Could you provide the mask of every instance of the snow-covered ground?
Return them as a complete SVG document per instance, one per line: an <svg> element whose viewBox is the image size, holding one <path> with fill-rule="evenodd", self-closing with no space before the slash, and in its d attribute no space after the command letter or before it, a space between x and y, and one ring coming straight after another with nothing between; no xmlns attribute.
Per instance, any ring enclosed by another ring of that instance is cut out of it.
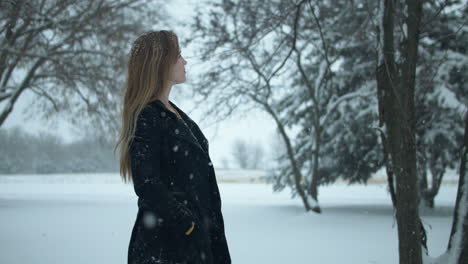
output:
<svg viewBox="0 0 468 264"><path fill-rule="evenodd" d="M248 264L322 263L392 264L398 263L397 232L390 201L385 184L361 185L349 186L342 184L320 188L320 202L323 214L306 213L298 198L290 199L289 190L273 194L271 186L260 183L236 183L220 181L219 186L222 198L227 237L233 263ZM117 174L61 174L57 175L40 175L0 176L0 264L35 264L56 263L79 264L126 263L128 241L137 211L137 200L131 185L122 184ZM437 210L423 213L423 221L428 232L428 245L432 256L437 256L445 250L450 232L453 207L456 195L456 185L445 184L436 199Z"/></svg>

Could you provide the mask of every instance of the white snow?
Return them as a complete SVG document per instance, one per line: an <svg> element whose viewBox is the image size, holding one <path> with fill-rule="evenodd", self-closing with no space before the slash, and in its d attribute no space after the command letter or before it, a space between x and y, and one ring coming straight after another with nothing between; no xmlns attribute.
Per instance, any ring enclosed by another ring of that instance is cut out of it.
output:
<svg viewBox="0 0 468 264"><path fill-rule="evenodd" d="M320 206L317 200L316 200L309 195L307 195L307 201L309 205L311 208L318 207Z"/></svg>
<svg viewBox="0 0 468 264"><path fill-rule="evenodd" d="M385 184L355 185L349 186L341 184L319 188L319 198L322 214L306 213L299 197L291 199L289 189L279 193L273 193L271 186L260 183L227 183L220 178L219 182L226 233L233 263L251 264L266 263L272 264L295 263L354 263L391 264L398 263L398 251L397 232L390 200ZM118 174L44 175L0 176L0 263L14 264L19 263L65 263L69 264L88 263L126 263L128 243L137 212L137 199L131 185L121 183ZM422 215L427 230L429 251L432 256L438 256L444 253L450 233L452 213L456 194L456 184L444 184L436 198L437 210Z"/></svg>

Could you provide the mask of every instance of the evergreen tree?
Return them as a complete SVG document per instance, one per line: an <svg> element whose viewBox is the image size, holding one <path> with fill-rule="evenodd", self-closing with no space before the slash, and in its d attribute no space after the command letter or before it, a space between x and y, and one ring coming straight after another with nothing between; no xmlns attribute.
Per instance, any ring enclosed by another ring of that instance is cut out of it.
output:
<svg viewBox="0 0 468 264"><path fill-rule="evenodd" d="M468 102L468 88L466 84L468 80L468 57L465 50L468 45L468 38L462 31L468 8L461 8L461 1L430 1L424 5L424 15L422 19L421 34L417 72L417 79L415 103L416 115L417 163L421 201L422 205L430 208L434 208L434 200L441 186L442 181L447 169L455 169L458 162L459 147L463 133L463 125L462 114Z"/></svg>

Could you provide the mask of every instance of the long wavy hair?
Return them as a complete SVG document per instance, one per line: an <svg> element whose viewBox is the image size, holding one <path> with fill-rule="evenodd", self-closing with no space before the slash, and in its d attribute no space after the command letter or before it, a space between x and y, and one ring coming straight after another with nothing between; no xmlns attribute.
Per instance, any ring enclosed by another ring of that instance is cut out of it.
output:
<svg viewBox="0 0 468 264"><path fill-rule="evenodd" d="M139 115L144 107L159 96L163 88L169 84L171 71L177 60L180 53L180 49L178 39L175 32L164 30L158 31L149 31L139 36L134 42L129 55L127 67L127 72L123 102L121 129L119 138L114 149L114 154L119 148L120 166L120 175L124 182L132 181L131 162L129 151L130 145L135 133L136 122Z"/></svg>

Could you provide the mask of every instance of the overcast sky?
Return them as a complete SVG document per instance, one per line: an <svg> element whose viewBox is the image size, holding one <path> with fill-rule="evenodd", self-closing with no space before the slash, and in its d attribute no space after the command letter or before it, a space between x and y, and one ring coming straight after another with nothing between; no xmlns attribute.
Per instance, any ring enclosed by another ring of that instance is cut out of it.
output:
<svg viewBox="0 0 468 264"><path fill-rule="evenodd" d="M215 166L222 167L221 159L226 159L230 160L230 166L236 166L231 159L232 144L236 139L240 138L252 143L260 143L266 152L270 150L271 142L274 132L275 126L273 120L263 112L258 110L254 110L250 111L246 114L238 113L230 119L211 125L200 122L203 109L193 109L194 105L189 98L183 98L182 93L179 93L178 89L189 89L194 88L187 84L172 86L171 94L169 99L175 103L195 121L199 124L200 128L208 139L210 144L210 156ZM79 137L66 120L59 120L54 123L47 122L30 117L25 110L34 98L33 94L26 91L20 97L14 107L13 112L9 115L4 124L5 129L15 126L19 126L25 128L30 133L36 134L40 131L46 131L53 134L59 135L67 142L73 141ZM169 5L167 10L172 16L171 22L173 25L171 29L175 31L179 36L188 30L182 27L182 22L188 22L194 14L196 5L202 3L201 1L187 0L173 0ZM190 68L193 52L189 47L182 47L182 52L189 63L186 65L187 75L188 80L191 74Z"/></svg>

